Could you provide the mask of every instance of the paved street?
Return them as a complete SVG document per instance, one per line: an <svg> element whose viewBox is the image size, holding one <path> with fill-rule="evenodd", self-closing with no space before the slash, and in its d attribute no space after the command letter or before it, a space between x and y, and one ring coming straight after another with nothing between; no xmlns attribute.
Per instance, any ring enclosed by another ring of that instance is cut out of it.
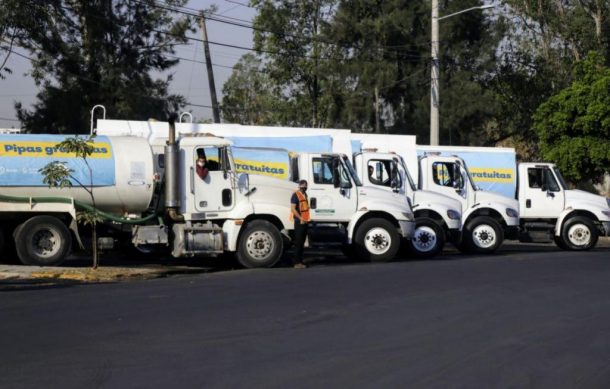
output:
<svg viewBox="0 0 610 389"><path fill-rule="evenodd" d="M340 387L608 387L610 383L610 250L607 246L588 253L563 252L549 246L532 246L532 253L506 247L499 255L475 257L448 255L439 260L375 264L317 261L308 269L237 270L113 284L62 284L0 289L0 387L106 387L274 387L279 388Z"/></svg>

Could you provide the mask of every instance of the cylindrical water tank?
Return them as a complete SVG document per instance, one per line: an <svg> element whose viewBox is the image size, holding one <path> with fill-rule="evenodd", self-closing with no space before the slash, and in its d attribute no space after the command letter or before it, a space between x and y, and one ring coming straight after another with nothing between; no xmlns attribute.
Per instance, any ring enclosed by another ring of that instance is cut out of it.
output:
<svg viewBox="0 0 610 389"><path fill-rule="evenodd" d="M121 215L141 213L150 206L154 190L154 175L153 154L147 140L143 138L131 137L115 137L99 136L94 139L93 145L95 150L86 160L92 170L92 175L82 159L56 146L68 136L58 135L5 134L0 136L0 194L9 196L30 197L70 197L91 204L91 198L81 184L88 188L93 180L93 193L97 209ZM51 188L43 182L43 175L39 170L53 161L63 162L67 168L72 169L71 176L72 187L58 188Z"/></svg>

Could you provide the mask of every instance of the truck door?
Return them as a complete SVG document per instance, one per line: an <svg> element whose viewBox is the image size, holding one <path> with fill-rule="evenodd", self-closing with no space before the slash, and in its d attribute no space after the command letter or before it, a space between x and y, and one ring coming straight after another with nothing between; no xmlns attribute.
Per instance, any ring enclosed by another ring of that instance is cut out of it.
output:
<svg viewBox="0 0 610 389"><path fill-rule="evenodd" d="M310 161L311 165L312 179L309 185L309 195L311 212L313 221L341 221L348 220L356 210L357 202L357 189L350 179L350 176L340 158L335 156L322 156L313 156Z"/></svg>
<svg viewBox="0 0 610 389"><path fill-rule="evenodd" d="M555 219L562 212L564 207L565 195L552 170L546 166L527 167L526 177L522 173L520 179L525 182L520 183L520 189L519 200L521 217L526 218L550 218Z"/></svg>
<svg viewBox="0 0 610 389"><path fill-rule="evenodd" d="M233 175L227 173L230 169L227 151L224 147L199 147L195 149L194 163L190 173L191 187L194 193L195 209L201 212L213 212L230 210L234 204L234 194L231 180ZM207 170L207 174L197 170L197 163L202 156L206 161L205 166Z"/></svg>
<svg viewBox="0 0 610 389"><path fill-rule="evenodd" d="M430 184L430 190L443 194L458 200L462 203L462 208L466 209L468 205L467 202L469 189L464 176L462 173L461 167L458 163L454 162L443 161L443 162L436 161L432 163L432 181Z"/></svg>

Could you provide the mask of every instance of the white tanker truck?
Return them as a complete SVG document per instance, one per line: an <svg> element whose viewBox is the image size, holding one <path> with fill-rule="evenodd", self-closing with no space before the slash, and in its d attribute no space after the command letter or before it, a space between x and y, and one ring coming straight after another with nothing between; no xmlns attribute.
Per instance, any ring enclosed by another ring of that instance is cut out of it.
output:
<svg viewBox="0 0 610 389"><path fill-rule="evenodd" d="M169 249L174 257L221 254L225 252L236 252L238 260L246 267L268 267L276 263L283 252L284 239L281 232L293 228L288 220L290 195L295 189L294 183L268 177L235 173L230 141L212 136L186 137L176 142L172 124L165 152L165 181L155 179L152 149L145 139L130 137L97 137L94 144L97 150L87 159L93 170L93 190L96 207L106 219L104 231L128 232L134 246L148 248L161 246ZM1 135L0 140L0 252L13 244L20 262L36 265L58 265L70 253L73 238L82 246L76 224L76 209L90 207L90 197L84 189L76 185L69 188L50 188L43 184L39 169L51 161L65 161L73 171L72 175L85 185L89 185L90 176L82 161L55 147L65 137L48 135ZM211 168L205 180L194 174L197 155L203 151L217 160L216 169ZM118 238L97 240L106 248Z"/></svg>

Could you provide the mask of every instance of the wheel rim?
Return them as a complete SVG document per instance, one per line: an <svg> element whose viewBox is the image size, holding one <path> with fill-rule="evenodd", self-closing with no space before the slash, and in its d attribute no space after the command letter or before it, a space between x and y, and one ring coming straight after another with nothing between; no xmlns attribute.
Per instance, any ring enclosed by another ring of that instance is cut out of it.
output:
<svg viewBox="0 0 610 389"><path fill-rule="evenodd" d="M369 253L376 255L381 255L386 253L390 249L392 241L391 242L391 237L388 231L382 228L378 227L370 229L365 235L364 240L365 247Z"/></svg>
<svg viewBox="0 0 610 389"><path fill-rule="evenodd" d="M486 249L492 247L496 242L496 232L491 225L484 224L480 224L474 229L472 233L472 238L474 243L477 247Z"/></svg>
<svg viewBox="0 0 610 389"><path fill-rule="evenodd" d="M576 246L584 246L588 245L591 241L591 232L589 228L584 224L579 223L570 227L568 231L568 238L571 243Z"/></svg>
<svg viewBox="0 0 610 389"><path fill-rule="evenodd" d="M264 231L255 231L249 235L246 244L246 250L248 254L253 260L260 261L265 261L270 255L274 247L273 240L272 236L268 233Z"/></svg>
<svg viewBox="0 0 610 389"><path fill-rule="evenodd" d="M34 254L39 257L46 259L54 256L61 250L61 236L56 230L47 228L42 228L35 231L32 236L31 247Z"/></svg>
<svg viewBox="0 0 610 389"><path fill-rule="evenodd" d="M422 252L428 252L432 251L435 247L437 243L437 236L435 230L427 226L421 226L416 228L412 242L413 246L417 251Z"/></svg>

